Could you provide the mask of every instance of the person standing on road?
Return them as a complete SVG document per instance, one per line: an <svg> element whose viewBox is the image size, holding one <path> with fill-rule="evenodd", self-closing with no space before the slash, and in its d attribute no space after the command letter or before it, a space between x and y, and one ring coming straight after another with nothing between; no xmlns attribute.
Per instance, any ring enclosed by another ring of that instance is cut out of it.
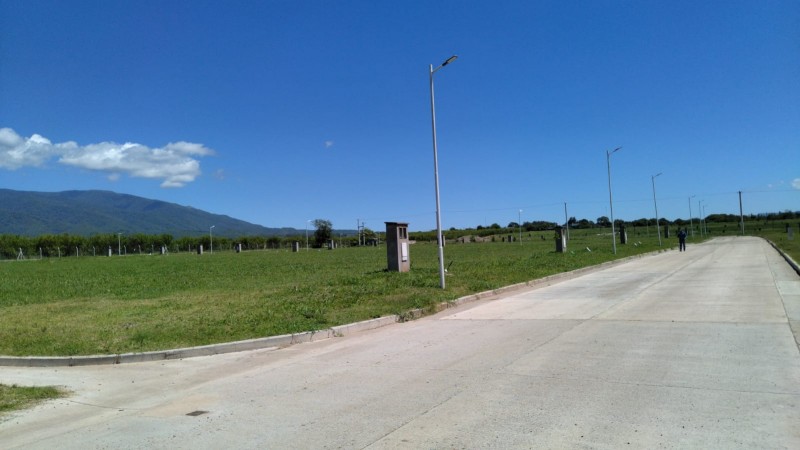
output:
<svg viewBox="0 0 800 450"><path fill-rule="evenodd" d="M685 230L685 229L678 231L677 235L679 242L679 251L685 251L686 247L686 240L687 234Z"/></svg>

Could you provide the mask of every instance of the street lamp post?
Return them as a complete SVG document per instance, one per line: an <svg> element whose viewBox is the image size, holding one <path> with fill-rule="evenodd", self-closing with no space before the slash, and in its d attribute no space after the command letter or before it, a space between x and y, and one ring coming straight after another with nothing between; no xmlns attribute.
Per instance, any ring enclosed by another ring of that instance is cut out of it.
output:
<svg viewBox="0 0 800 450"><path fill-rule="evenodd" d="M618 147L611 151L606 150L607 156L608 180L609 195L610 211L611 218L612 240L612 245L614 254L617 254L616 247L615 226L614 222L613 209L613 200L611 184L611 172L610 159L611 155L621 149L623 147Z"/></svg>
<svg viewBox="0 0 800 450"><path fill-rule="evenodd" d="M708 236L709 232L708 232L706 216L705 210L708 205L706 204L704 204L702 208L703 210L703 215L702 219L703 221L703 225L706 236Z"/></svg>
<svg viewBox="0 0 800 450"><path fill-rule="evenodd" d="M435 192L436 202L436 215L437 233L438 249L440 286L443 290L446 284L445 279L443 244L441 217L438 166L438 157L436 133L434 90L434 73L443 67L456 60L457 56L453 55L436 68L431 64L429 67L429 77L432 123L433 155L434 159Z"/></svg>
<svg viewBox="0 0 800 450"><path fill-rule="evenodd" d="M521 220L521 214L522 210L520 209L519 208L518 217L518 228L520 244L522 243Z"/></svg>
<svg viewBox="0 0 800 450"><path fill-rule="evenodd" d="M306 223L305 231L306 243L306 249L308 252L309 248L309 242L308 231L308 227L309 223L313 220L307 220Z"/></svg>
<svg viewBox="0 0 800 450"><path fill-rule="evenodd" d="M741 234L744 235L744 221L743 217L742 200L742 191L738 191L739 197L740 217L740 222Z"/></svg>
<svg viewBox="0 0 800 450"><path fill-rule="evenodd" d="M215 227L216 226L212 225L209 230L210 240L210 254L213 254L213 235L212 231Z"/></svg>
<svg viewBox="0 0 800 450"><path fill-rule="evenodd" d="M652 185L655 211L655 215L657 228L657 233L659 242L659 246L662 246L662 243L660 231L659 217L658 216L656 196L655 182L654 181L656 177L657 177L663 174L658 172L658 174L651 176Z"/></svg>
<svg viewBox="0 0 800 450"><path fill-rule="evenodd" d="M123 233L117 233L118 235L118 255L121 255L121 234Z"/></svg>
<svg viewBox="0 0 800 450"><path fill-rule="evenodd" d="M690 217L690 224L691 236L694 237L693 226L692 212L691 203L691 199L695 197L695 195L693 195L688 198Z"/></svg>
<svg viewBox="0 0 800 450"><path fill-rule="evenodd" d="M699 228L701 233L701 237L704 235L703 226L702 209L701 204L702 204L704 200L698 200L698 214L700 215L699 220Z"/></svg>

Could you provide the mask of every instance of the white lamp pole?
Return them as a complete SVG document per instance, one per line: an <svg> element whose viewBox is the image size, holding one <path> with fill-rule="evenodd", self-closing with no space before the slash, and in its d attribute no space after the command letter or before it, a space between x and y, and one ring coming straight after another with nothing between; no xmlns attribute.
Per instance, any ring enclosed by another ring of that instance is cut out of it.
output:
<svg viewBox="0 0 800 450"><path fill-rule="evenodd" d="M608 177L609 199L610 207L612 238L612 245L614 254L617 254L616 248L616 244L615 229L613 211L613 201L611 183L611 178L610 159L611 155L621 149L623 147L618 147L611 151L606 150L607 156Z"/></svg>
<svg viewBox="0 0 800 450"><path fill-rule="evenodd" d="M434 87L434 73L443 67L456 60L457 56L453 55L436 68L431 64L429 67L429 76L431 104L432 126L434 166L436 207L436 218L437 230L438 250L439 264L440 286L443 290L445 287L445 280L443 244L439 186L438 163L438 157L436 133L435 114Z"/></svg>
<svg viewBox="0 0 800 450"><path fill-rule="evenodd" d="M706 216L705 210L708 205L706 204L704 204L702 208L703 210L703 218L702 216L703 221L703 225L706 236L708 236L709 232L708 231Z"/></svg>
<svg viewBox="0 0 800 450"><path fill-rule="evenodd" d="M306 223L305 231L306 243L306 249L308 252L309 248L308 228L308 227L311 220L307 220Z"/></svg>
<svg viewBox="0 0 800 450"><path fill-rule="evenodd" d="M520 209L519 208L518 219L518 226L520 245L522 242L521 221L521 214L522 210Z"/></svg>
<svg viewBox="0 0 800 450"><path fill-rule="evenodd" d="M215 227L213 224L210 228L209 232L210 238L210 253L213 254L213 233L212 231Z"/></svg>
<svg viewBox="0 0 800 450"><path fill-rule="evenodd" d="M700 215L699 220L699 228L702 236L704 235L703 226L702 209L701 205L703 201L704 200L698 200L698 214Z"/></svg>
<svg viewBox="0 0 800 450"><path fill-rule="evenodd" d="M121 234L123 233L117 233L118 235L118 255L121 255Z"/></svg>
<svg viewBox="0 0 800 450"><path fill-rule="evenodd" d="M652 185L655 211L655 215L657 228L657 233L659 242L659 246L662 246L662 243L660 231L659 217L658 216L656 196L655 182L654 181L656 177L657 177L663 174L658 172L658 174L651 176Z"/></svg>
<svg viewBox="0 0 800 450"><path fill-rule="evenodd" d="M693 226L692 212L691 203L691 199L695 197L695 195L693 195L688 198L690 217L690 222L691 236L694 237Z"/></svg>
<svg viewBox="0 0 800 450"><path fill-rule="evenodd" d="M697 215L701 217L697 217L697 226L700 230L700 235L702 238L703 234L703 208L701 205L703 204L703 200L698 200L697 203Z"/></svg>

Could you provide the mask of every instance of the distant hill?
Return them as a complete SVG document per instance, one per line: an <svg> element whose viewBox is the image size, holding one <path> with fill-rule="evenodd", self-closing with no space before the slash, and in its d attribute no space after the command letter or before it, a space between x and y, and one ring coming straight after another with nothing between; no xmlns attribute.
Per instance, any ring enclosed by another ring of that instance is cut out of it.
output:
<svg viewBox="0 0 800 450"><path fill-rule="evenodd" d="M107 191L97 191L31 192L0 189L0 233L33 237L45 234L69 234L87 236L98 234L117 233L170 234L175 237L192 236L208 233L210 225L214 225L214 235L233 238L243 236L282 236L303 233L293 228L269 228L232 218L225 215L213 214L187 206Z"/></svg>

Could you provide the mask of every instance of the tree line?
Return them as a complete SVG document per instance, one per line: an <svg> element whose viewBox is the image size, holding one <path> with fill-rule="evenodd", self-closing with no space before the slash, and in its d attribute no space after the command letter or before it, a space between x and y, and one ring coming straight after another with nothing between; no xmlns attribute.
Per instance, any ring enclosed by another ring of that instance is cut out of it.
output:
<svg viewBox="0 0 800 450"><path fill-rule="evenodd" d="M207 235L175 238L170 234L118 233L98 234L89 236L66 234L46 234L34 237L5 234L0 235L0 258L5 259L49 257L93 256L149 254L158 254L162 252L195 252L202 245L206 251L212 247L216 250L230 250L238 248L245 250L290 248L293 242L306 242L306 235L282 236L244 236L235 238ZM313 222L315 230L308 240L309 246L319 248L324 247L332 240L337 240L339 245L357 245L358 241L356 236L335 236L331 221L318 219Z"/></svg>
<svg viewBox="0 0 800 450"><path fill-rule="evenodd" d="M505 227L495 223L487 226L479 225L474 228L460 229L452 228L443 231L446 240L451 240L470 235L483 237L509 233L517 233L521 224L511 221ZM745 223L759 222L766 225L772 222L800 219L800 211L787 211L772 213L750 214L744 216ZM568 217L568 226L572 229L611 228L611 220L605 216L600 216L595 221L573 217ZM550 230L563 225L555 222L543 221L530 221L521 223L522 232L538 232ZM695 226L699 225L701 218L694 217L690 220L678 218L674 220L659 217L658 224L662 227L676 226L681 228L688 227L692 221ZM627 221L619 219L614 219L615 227L624 226L641 227L656 226L656 218L641 218L631 221ZM711 214L702 219L709 223L739 223L740 215L728 214ZM436 241L436 230L410 233L411 239L419 241Z"/></svg>
<svg viewBox="0 0 800 450"><path fill-rule="evenodd" d="M93 256L139 254L158 254L164 249L168 252L195 252L201 244L206 249L211 248L212 240L214 250L231 250L239 246L243 250L283 249L291 248L293 242L300 242L303 247L307 239L310 247L325 248L331 240L340 246L356 246L377 241L382 234L368 229L363 230L362 236L336 234L330 221L323 219L317 219L312 222L315 229L311 235L275 236L245 236L234 238L207 235L175 238L169 234L159 234L151 235L140 233L127 234L113 233L84 236L65 234L47 234L35 237L0 234L0 259L45 257ZM444 231L445 239L453 240L466 235L487 236L520 231L519 224L511 221L505 228L496 223L487 226L479 225L473 229L451 229ZM751 214L743 216L746 223L756 222L766 225L772 222L800 219L800 211L784 211L777 213ZM572 229L602 228L610 227L610 220L604 215L593 221L571 217L567 220ZM527 232L552 230L560 224L546 221L531 221L521 223L522 231ZM740 216L731 214L711 214L704 218L707 223L738 223ZM642 218L632 221L615 220L615 226L623 225L636 227L655 226L655 219ZM411 232L410 239L422 241L436 241L436 230L422 232ZM659 226L689 226L690 221L682 219L668 220L660 217ZM695 225L701 219L693 218Z"/></svg>

